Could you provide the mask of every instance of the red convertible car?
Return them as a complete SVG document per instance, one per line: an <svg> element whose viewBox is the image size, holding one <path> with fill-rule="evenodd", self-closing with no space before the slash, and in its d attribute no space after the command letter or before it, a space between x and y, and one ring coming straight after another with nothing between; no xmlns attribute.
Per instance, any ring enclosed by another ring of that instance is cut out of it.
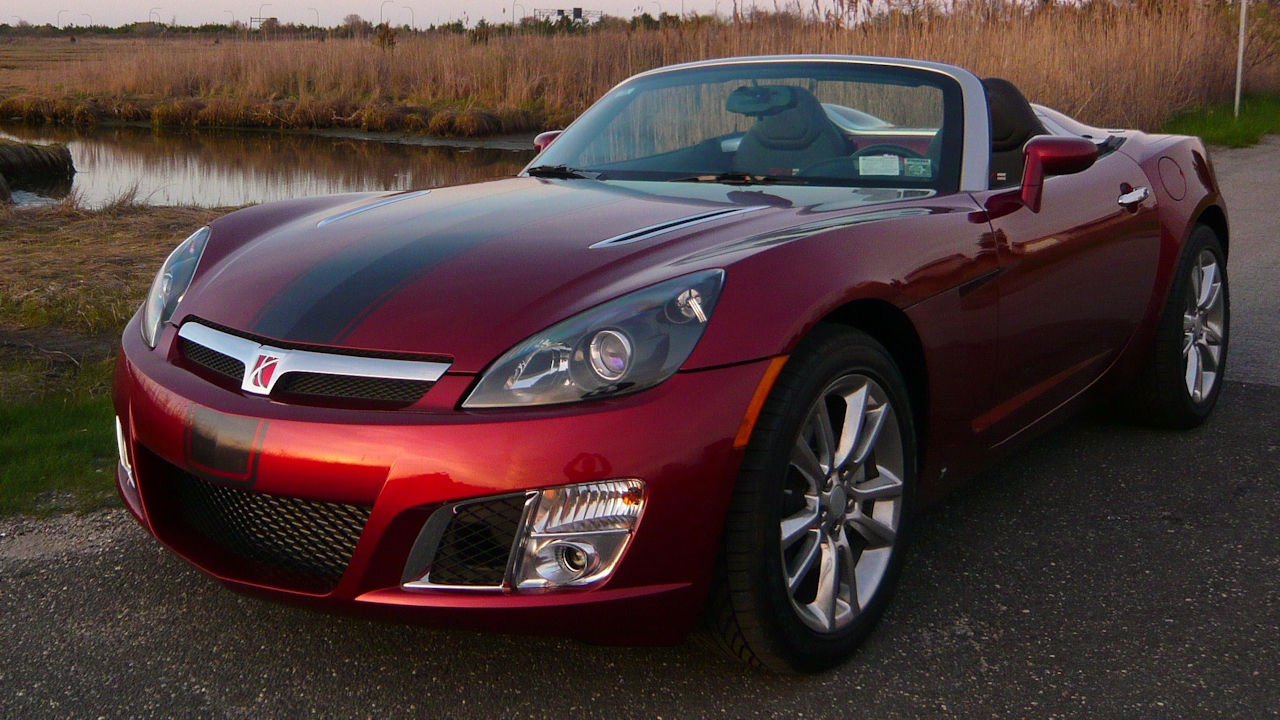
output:
<svg viewBox="0 0 1280 720"><path fill-rule="evenodd" d="M1122 391L1131 412L1158 425L1189 428L1207 418L1220 392L1228 340L1227 217L1207 154L1197 138L1097 129L1027 101L1012 84L937 63L865 57L789 56L716 60L657 69L620 83L563 132L538 136L539 155L518 177L436 190L307 198L241 209L194 232L165 261L143 306L126 328L115 381L120 495L137 520L167 547L231 587L304 604L498 631L555 633L608 643L676 643L702 618L731 652L757 665L811 672L844 660L887 607L917 507L1091 398Z"/></svg>

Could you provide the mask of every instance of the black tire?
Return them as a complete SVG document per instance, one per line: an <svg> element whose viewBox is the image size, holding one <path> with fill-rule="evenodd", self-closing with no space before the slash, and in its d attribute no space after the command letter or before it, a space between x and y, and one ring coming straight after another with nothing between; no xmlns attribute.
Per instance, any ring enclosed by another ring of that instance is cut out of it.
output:
<svg viewBox="0 0 1280 720"><path fill-rule="evenodd" d="M1159 321L1150 355L1127 403L1131 417L1146 424L1164 428L1187 429L1200 425L1212 412L1220 393L1226 365L1230 328L1230 306L1225 257L1216 233L1205 225L1196 225L1184 246ZM1207 304L1193 294L1206 263L1212 263L1220 283L1220 303L1213 307L1201 307ZM1202 371L1212 366L1212 377L1205 372L1196 373L1188 366L1192 362L1200 362ZM1194 375L1200 377L1201 389L1194 389L1195 382L1187 379Z"/></svg>
<svg viewBox="0 0 1280 720"><path fill-rule="evenodd" d="M728 513L715 588L708 611L712 633L729 653L751 664L789 672L817 672L846 660L882 616L900 572L912 513L916 474L916 440L906 383L887 350L867 334L841 327L820 326L800 345L777 378L751 436ZM841 471L830 472L804 458L803 445ZM843 432L856 407L861 431L880 426L879 433ZM819 414L842 422L841 428L823 436ZM823 561L829 552L840 572L824 576ZM797 529L790 545L783 545L783 521ZM860 587L855 579L849 588L840 582L859 577L873 578ZM787 575L798 580L793 590L787 586ZM896 473L900 493L891 496ZM873 491L878 499L865 499Z"/></svg>

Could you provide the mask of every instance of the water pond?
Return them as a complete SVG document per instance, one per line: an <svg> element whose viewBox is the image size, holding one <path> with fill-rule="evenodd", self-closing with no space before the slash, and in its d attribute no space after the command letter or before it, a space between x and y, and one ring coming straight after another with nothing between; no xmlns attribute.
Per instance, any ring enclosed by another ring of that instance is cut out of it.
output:
<svg viewBox="0 0 1280 720"><path fill-rule="evenodd" d="M513 175L534 156L531 138L504 138L474 143L388 136L373 137L346 131L309 133L268 131L206 131L178 133L133 126L109 126L87 130L0 124L0 137L29 142L60 142L68 144L77 172L72 180L32 186L13 183L15 203L36 204L76 194L82 204L95 208L132 193L143 204L218 207L245 205L301 196L357 191L405 190L440 186Z"/></svg>

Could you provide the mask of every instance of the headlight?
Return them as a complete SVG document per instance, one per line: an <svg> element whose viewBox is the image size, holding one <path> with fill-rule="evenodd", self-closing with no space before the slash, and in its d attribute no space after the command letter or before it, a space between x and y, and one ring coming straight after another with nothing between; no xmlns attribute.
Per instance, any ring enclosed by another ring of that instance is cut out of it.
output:
<svg viewBox="0 0 1280 720"><path fill-rule="evenodd" d="M154 279L142 310L142 336L148 346L154 348L161 326L169 320L190 284L211 232L208 226L199 229L180 244L167 258Z"/></svg>
<svg viewBox="0 0 1280 720"><path fill-rule="evenodd" d="M633 392L657 385L671 376L691 354L707 324L723 284L724 271L717 269L684 276L623 296L568 319L520 343L497 360L484 375L462 406L466 408L508 407L571 402Z"/></svg>

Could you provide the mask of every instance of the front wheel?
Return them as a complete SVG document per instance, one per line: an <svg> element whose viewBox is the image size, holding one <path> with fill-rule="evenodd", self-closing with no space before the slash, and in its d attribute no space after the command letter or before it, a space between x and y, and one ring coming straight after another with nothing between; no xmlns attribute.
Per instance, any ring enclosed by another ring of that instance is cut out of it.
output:
<svg viewBox="0 0 1280 720"><path fill-rule="evenodd" d="M783 670L813 672L846 660L884 612L901 566L916 474L915 432L906 385L887 350L867 334L842 328L821 327L801 345L780 374L752 434L726 523L718 592L713 598L712 619L725 647L745 661Z"/></svg>
<svg viewBox="0 0 1280 720"><path fill-rule="evenodd" d="M1220 393L1227 355L1230 319L1230 302L1225 258L1215 231L1199 224L1194 228L1183 250L1159 323L1148 363L1136 387L1131 405L1138 419L1157 426L1186 429L1197 426L1209 416Z"/></svg>

